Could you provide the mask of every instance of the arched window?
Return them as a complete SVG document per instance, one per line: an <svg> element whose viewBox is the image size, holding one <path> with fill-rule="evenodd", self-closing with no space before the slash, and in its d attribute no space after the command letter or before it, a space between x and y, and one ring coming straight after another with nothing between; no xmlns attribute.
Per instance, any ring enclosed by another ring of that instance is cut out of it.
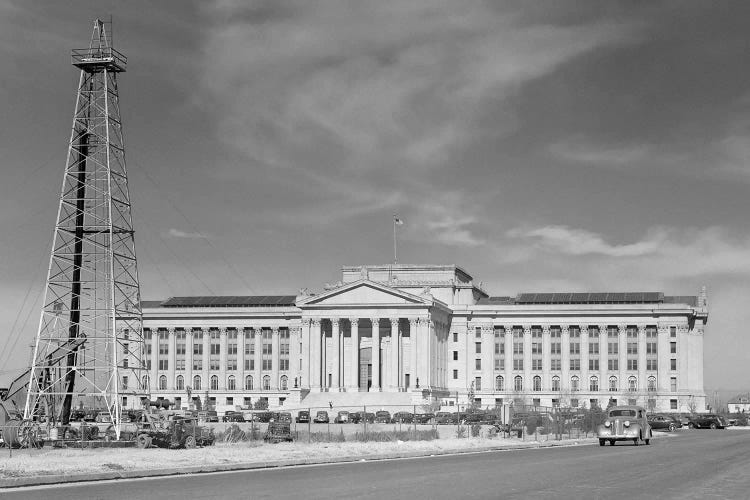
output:
<svg viewBox="0 0 750 500"><path fill-rule="evenodd" d="M159 390L166 390L167 388L167 379L166 375L161 375L159 378Z"/></svg>
<svg viewBox="0 0 750 500"><path fill-rule="evenodd" d="M589 390L592 392L598 392L599 390L599 384L598 377L594 376L590 377L590 383Z"/></svg>
<svg viewBox="0 0 750 500"><path fill-rule="evenodd" d="M233 391L236 390L236 383L234 375L230 375L227 380L227 390Z"/></svg>
<svg viewBox="0 0 750 500"><path fill-rule="evenodd" d="M288 377L285 375L281 377L280 382L280 390L287 390L288 388Z"/></svg>
<svg viewBox="0 0 750 500"><path fill-rule="evenodd" d="M271 383L270 385L271 380L270 376L266 375L263 378L262 382L262 386L263 390L267 391L271 389Z"/></svg>
<svg viewBox="0 0 750 500"><path fill-rule="evenodd" d="M628 390L631 392L636 392L637 388L637 380L635 376L632 376L628 378Z"/></svg>
<svg viewBox="0 0 750 500"><path fill-rule="evenodd" d="M201 378L199 375L195 375L193 379L193 389L194 391L198 391L201 390Z"/></svg>
<svg viewBox="0 0 750 500"><path fill-rule="evenodd" d="M184 378L182 375L178 375L176 379L176 389L181 391L184 390Z"/></svg>
<svg viewBox="0 0 750 500"><path fill-rule="evenodd" d="M618 389L617 377L612 375L609 379L609 391L617 391Z"/></svg>
<svg viewBox="0 0 750 500"><path fill-rule="evenodd" d="M579 378L578 376L575 376L571 377L571 391L574 392L578 392L580 389Z"/></svg>
<svg viewBox="0 0 750 500"><path fill-rule="evenodd" d="M253 378L250 374L245 377L245 390L248 391L252 391L253 389Z"/></svg>
<svg viewBox="0 0 750 500"><path fill-rule="evenodd" d="M651 375L648 379L648 390L649 392L653 392L657 390L657 384L656 377L652 376Z"/></svg>
<svg viewBox="0 0 750 500"><path fill-rule="evenodd" d="M552 381L552 390L558 392L561 390L560 381L560 377L558 376L553 376Z"/></svg>
<svg viewBox="0 0 750 500"><path fill-rule="evenodd" d="M495 377L495 390L498 391L504 391L504 380L503 376L499 375Z"/></svg>
<svg viewBox="0 0 750 500"><path fill-rule="evenodd" d="M523 380L521 376L519 375L514 378L514 390L517 391L523 391Z"/></svg>
<svg viewBox="0 0 750 500"><path fill-rule="evenodd" d="M537 375L533 377L533 391L541 391L541 377Z"/></svg>
<svg viewBox="0 0 750 500"><path fill-rule="evenodd" d="M149 377L148 375L142 377L142 381L143 389L150 389L149 382L150 382Z"/></svg>
<svg viewBox="0 0 750 500"><path fill-rule="evenodd" d="M218 390L219 386L218 381L218 376L214 375L212 375L210 379L210 389L213 390Z"/></svg>

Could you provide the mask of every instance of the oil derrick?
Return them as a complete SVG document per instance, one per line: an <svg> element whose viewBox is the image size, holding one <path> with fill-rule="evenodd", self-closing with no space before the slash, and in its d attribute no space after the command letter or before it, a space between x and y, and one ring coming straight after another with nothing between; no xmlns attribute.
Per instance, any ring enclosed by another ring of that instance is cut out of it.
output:
<svg viewBox="0 0 750 500"><path fill-rule="evenodd" d="M127 58L112 47L111 24L95 20L89 48L72 50L72 65L80 69L80 78L45 292L45 298L35 342L24 413L25 419L68 425L72 410L82 407L109 412L116 436L119 440L123 409L140 407L141 399L148 391L145 362L140 296L130 198L128 187L117 78L126 68Z"/></svg>

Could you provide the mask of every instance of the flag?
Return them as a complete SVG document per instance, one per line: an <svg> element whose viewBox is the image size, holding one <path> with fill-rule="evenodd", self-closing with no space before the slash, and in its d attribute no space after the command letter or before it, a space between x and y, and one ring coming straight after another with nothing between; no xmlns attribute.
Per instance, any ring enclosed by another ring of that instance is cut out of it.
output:
<svg viewBox="0 0 750 500"><path fill-rule="evenodd" d="M394 224L398 225L402 225L404 224L403 220L402 220L396 216L394 216Z"/></svg>

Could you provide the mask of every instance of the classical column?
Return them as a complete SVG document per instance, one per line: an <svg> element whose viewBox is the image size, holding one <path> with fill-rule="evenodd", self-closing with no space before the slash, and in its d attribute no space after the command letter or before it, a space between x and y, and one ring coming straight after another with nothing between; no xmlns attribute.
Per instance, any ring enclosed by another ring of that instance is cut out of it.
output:
<svg viewBox="0 0 750 500"><path fill-rule="evenodd" d="M589 342L588 325L580 325L580 347L581 351L580 357L581 367L580 373L581 375L579 385L581 392L588 392L589 386L589 355L588 346Z"/></svg>
<svg viewBox="0 0 750 500"><path fill-rule="evenodd" d="M618 326L619 356L619 371L618 382L620 391L627 391L628 384L627 383L627 337L626 335L627 325L622 324Z"/></svg>
<svg viewBox="0 0 750 500"><path fill-rule="evenodd" d="M513 369L513 325L505 325L505 352L504 361L505 365L504 376L504 389L509 393L514 390Z"/></svg>
<svg viewBox="0 0 750 500"><path fill-rule="evenodd" d="M552 390L551 375L551 345L550 326L546 325L542 327L542 376L543 390Z"/></svg>
<svg viewBox="0 0 750 500"><path fill-rule="evenodd" d="M158 370L159 350L159 332L158 328L151 329L151 368L149 378L150 379L149 383L151 390L158 390L159 386L158 384L159 374Z"/></svg>
<svg viewBox="0 0 750 500"><path fill-rule="evenodd" d="M220 359L219 382L219 390L225 391L227 387L227 355L228 351L227 332L227 328L219 328L220 338Z"/></svg>
<svg viewBox="0 0 750 500"><path fill-rule="evenodd" d="M202 346L203 348L203 356L201 380L201 391L206 392L210 390L210 344L211 328L203 330Z"/></svg>
<svg viewBox="0 0 750 500"><path fill-rule="evenodd" d="M418 358L417 335L418 318L409 318L410 348L410 355L409 368L410 382L409 380L410 389L415 389L416 387Z"/></svg>
<svg viewBox="0 0 750 500"><path fill-rule="evenodd" d="M351 335L351 350L350 355L351 369L347 378L347 388L355 393L359 388L359 346L360 344L358 326L359 318L349 318Z"/></svg>
<svg viewBox="0 0 750 500"><path fill-rule="evenodd" d="M237 338L237 377L236 386L238 390L244 390L245 368L244 362L245 358L245 333L244 328L236 328Z"/></svg>
<svg viewBox="0 0 750 500"><path fill-rule="evenodd" d="M481 390L487 392L494 392L494 329L492 324L483 324L481 330L482 334L482 385Z"/></svg>
<svg viewBox="0 0 750 500"><path fill-rule="evenodd" d="M532 344L531 329L530 325L523 325L524 335L524 339L523 337L524 345L524 389L527 394L531 394L533 391L532 352Z"/></svg>
<svg viewBox="0 0 750 500"><path fill-rule="evenodd" d="M254 377L254 390L259 391L263 390L262 379L262 341L263 327L253 329L255 346Z"/></svg>
<svg viewBox="0 0 750 500"><path fill-rule="evenodd" d="M311 376L310 372L311 360L311 345L310 341L311 335L311 321L307 318L303 318L302 323L301 333L302 351L301 355L302 361L302 367L300 375L299 386L301 388L311 386Z"/></svg>
<svg viewBox="0 0 750 500"><path fill-rule="evenodd" d="M389 381L389 386L393 389L397 390L400 386L399 363L400 351L399 344L400 346L399 318L390 318L391 336L390 354Z"/></svg>
<svg viewBox="0 0 750 500"><path fill-rule="evenodd" d="M380 391L380 337L379 326L380 318L371 318L372 330L372 382L371 391L376 392Z"/></svg>
<svg viewBox="0 0 750 500"><path fill-rule="evenodd" d="M647 394L647 387L646 362L646 348L645 325L638 325L637 339L638 345L638 376L637 385L639 392Z"/></svg>
<svg viewBox="0 0 750 500"><path fill-rule="evenodd" d="M279 326L272 327L272 362L271 385L272 390L278 390L280 385L279 382L280 347L279 330Z"/></svg>
<svg viewBox="0 0 750 500"><path fill-rule="evenodd" d="M570 373L570 340L569 327L567 325L562 326L561 337L561 389L567 392L571 392Z"/></svg>
<svg viewBox="0 0 750 500"><path fill-rule="evenodd" d="M670 341L668 325L658 325L657 342L657 392L661 394L667 393L670 389L670 360L671 358L669 346Z"/></svg>
<svg viewBox="0 0 750 500"><path fill-rule="evenodd" d="M608 331L607 329L608 325L599 325L600 358L600 369L599 392L608 393L609 387L608 360ZM607 400L610 398L607 395ZM606 407L605 403L604 407Z"/></svg>
<svg viewBox="0 0 750 500"><path fill-rule="evenodd" d="M319 318L311 319L310 341L311 349L311 356L310 363L311 367L310 384L312 390L320 391L322 387L321 384L321 373L322 369L321 364L321 321Z"/></svg>
<svg viewBox="0 0 750 500"><path fill-rule="evenodd" d="M332 328L332 391L340 391L341 385L341 343L340 318L331 318Z"/></svg>
<svg viewBox="0 0 750 500"><path fill-rule="evenodd" d="M186 348L185 385L192 387L193 383L192 380L193 375L192 371L193 365L193 347L194 337L192 328L185 328L186 338ZM190 404L190 401L187 401L188 405Z"/></svg>
<svg viewBox="0 0 750 500"><path fill-rule="evenodd" d="M167 328L168 336L168 348L167 385L168 390L174 391L176 386L175 383L176 351L175 328Z"/></svg>

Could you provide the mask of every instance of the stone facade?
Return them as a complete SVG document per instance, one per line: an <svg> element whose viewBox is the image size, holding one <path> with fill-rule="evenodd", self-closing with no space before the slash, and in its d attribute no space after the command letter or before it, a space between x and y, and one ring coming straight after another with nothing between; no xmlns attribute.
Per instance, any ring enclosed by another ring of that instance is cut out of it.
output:
<svg viewBox="0 0 750 500"><path fill-rule="evenodd" d="M350 392L410 393L415 404L427 398L464 401L471 391L484 407L513 402L546 406L606 406L611 398L622 404L638 404L662 411L704 410L706 401L703 385L703 336L708 313L705 289L698 296L666 297L662 294L522 294L516 297L491 297L458 266L397 265L389 266L345 266L341 281L314 295L305 291L295 296L180 298L144 303L144 325L152 395L173 399L186 408L192 398L208 399L219 411L249 405L264 397L272 406L297 406L312 392Z"/></svg>

